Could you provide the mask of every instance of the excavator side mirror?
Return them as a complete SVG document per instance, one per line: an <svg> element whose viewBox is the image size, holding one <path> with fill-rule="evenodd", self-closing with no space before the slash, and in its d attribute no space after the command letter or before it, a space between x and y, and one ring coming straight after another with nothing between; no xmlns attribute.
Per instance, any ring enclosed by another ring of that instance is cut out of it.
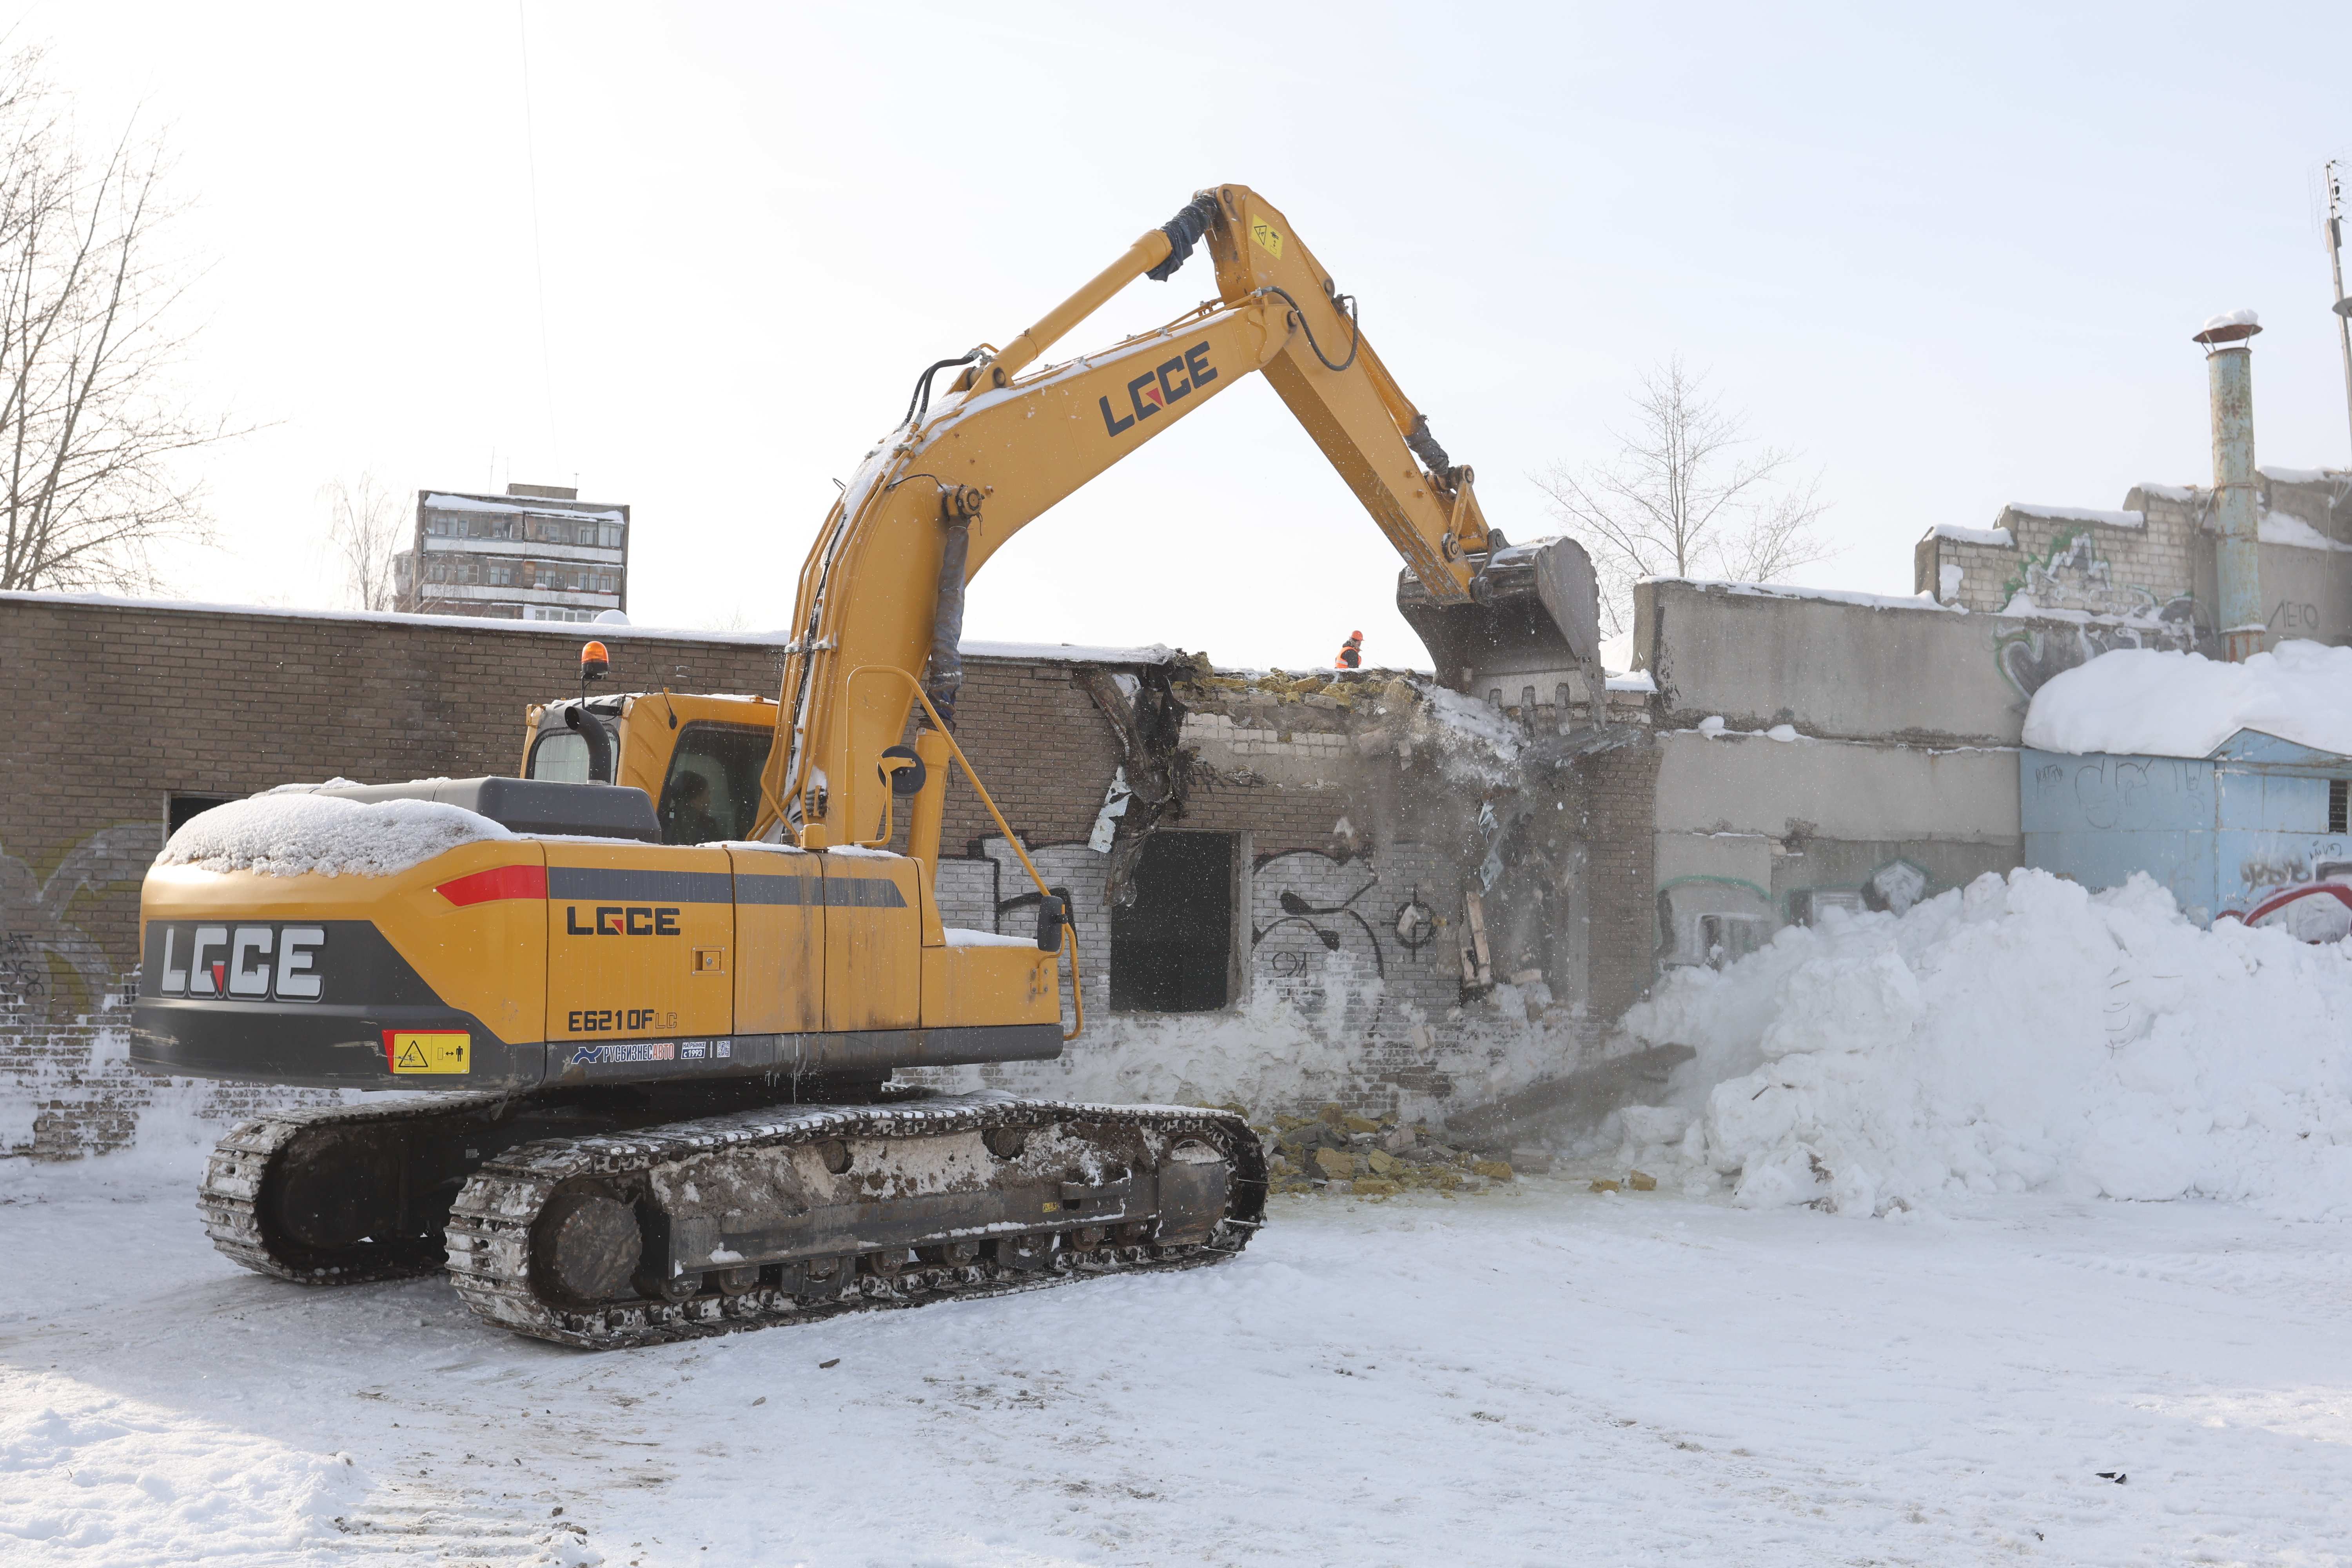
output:
<svg viewBox="0 0 2352 1568"><path fill-rule="evenodd" d="M1061 950L1067 907L1065 900L1058 896L1046 896L1040 900L1036 942L1039 952L1057 954Z"/></svg>

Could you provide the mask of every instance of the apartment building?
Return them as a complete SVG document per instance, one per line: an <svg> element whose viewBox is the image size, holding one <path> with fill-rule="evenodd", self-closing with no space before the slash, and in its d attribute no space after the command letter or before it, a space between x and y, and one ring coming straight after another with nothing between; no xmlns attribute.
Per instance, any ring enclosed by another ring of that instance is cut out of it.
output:
<svg viewBox="0 0 2352 1568"><path fill-rule="evenodd" d="M579 502L576 489L512 483L503 496L424 489L419 492L415 544L395 562L404 605L419 613L537 621L585 622L608 610L626 611L630 510L626 505Z"/></svg>

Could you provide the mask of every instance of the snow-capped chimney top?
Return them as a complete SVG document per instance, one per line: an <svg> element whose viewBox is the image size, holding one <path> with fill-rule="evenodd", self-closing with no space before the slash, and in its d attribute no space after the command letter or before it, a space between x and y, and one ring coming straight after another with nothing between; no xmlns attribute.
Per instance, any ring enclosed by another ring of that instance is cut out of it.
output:
<svg viewBox="0 0 2352 1568"><path fill-rule="evenodd" d="M2242 308L2210 318L2192 341L2209 347L2245 341L2262 331L2257 313L2253 310Z"/></svg>

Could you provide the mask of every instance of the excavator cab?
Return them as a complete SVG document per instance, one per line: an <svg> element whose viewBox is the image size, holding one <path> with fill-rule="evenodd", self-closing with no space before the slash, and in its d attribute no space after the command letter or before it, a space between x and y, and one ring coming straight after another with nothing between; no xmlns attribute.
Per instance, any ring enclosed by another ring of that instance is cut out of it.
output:
<svg viewBox="0 0 2352 1568"><path fill-rule="evenodd" d="M558 700L529 710L521 777L551 782L615 784L640 789L654 802L663 844L688 845L751 840L759 811L761 775L773 738L776 704L763 698L675 695L664 691Z"/></svg>

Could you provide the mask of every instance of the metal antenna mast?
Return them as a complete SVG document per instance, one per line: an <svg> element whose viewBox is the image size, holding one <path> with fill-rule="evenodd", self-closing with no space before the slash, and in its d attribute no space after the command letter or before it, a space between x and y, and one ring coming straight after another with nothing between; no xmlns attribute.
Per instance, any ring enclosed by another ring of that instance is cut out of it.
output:
<svg viewBox="0 0 2352 1568"><path fill-rule="evenodd" d="M2328 246L2336 300L2332 308L2339 318L2339 341L2346 379L2348 424L2352 424L2352 302L2345 297L2341 259L2342 241L2341 180L2338 172L2341 160L2330 159L2322 170L2328 204L2324 231Z"/></svg>

